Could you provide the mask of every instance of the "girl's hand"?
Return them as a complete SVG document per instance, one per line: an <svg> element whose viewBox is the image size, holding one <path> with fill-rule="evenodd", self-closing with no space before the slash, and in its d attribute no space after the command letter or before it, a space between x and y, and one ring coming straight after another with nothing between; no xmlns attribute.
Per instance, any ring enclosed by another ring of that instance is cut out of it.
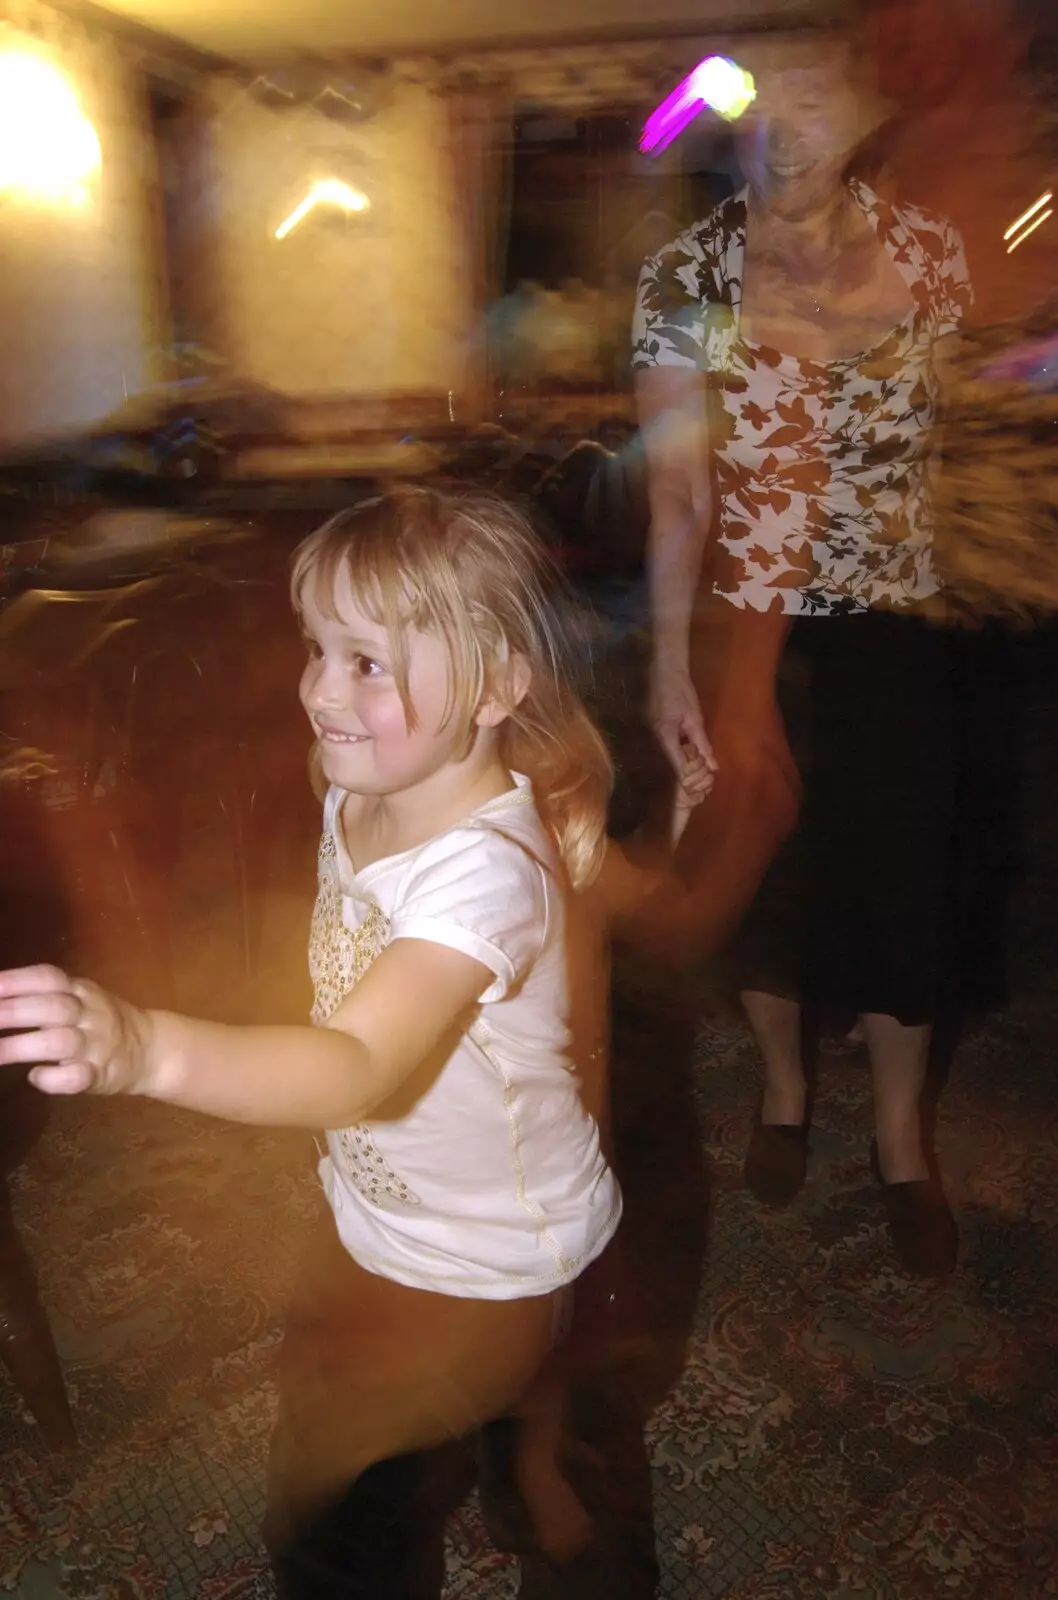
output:
<svg viewBox="0 0 1058 1600"><path fill-rule="evenodd" d="M0 1031L12 1030L8 1037L0 1037L0 1065L33 1064L28 1076L37 1089L49 1094L101 1093L108 1094L144 1092L148 1076L148 1047L150 1026L147 1014L111 995L90 982L74 979L55 967L39 966L0 972Z"/></svg>
<svg viewBox="0 0 1058 1600"><path fill-rule="evenodd" d="M686 742L681 746L682 764L679 771L673 811L671 843L674 849L679 841L693 811L706 797L712 789L715 779L715 763L711 756L704 755L695 744Z"/></svg>

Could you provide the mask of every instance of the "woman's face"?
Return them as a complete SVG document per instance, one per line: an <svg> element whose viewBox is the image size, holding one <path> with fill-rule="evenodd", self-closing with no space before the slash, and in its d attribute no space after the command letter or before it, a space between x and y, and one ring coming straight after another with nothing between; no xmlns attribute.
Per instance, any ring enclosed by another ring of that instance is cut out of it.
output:
<svg viewBox="0 0 1058 1600"><path fill-rule="evenodd" d="M742 167L753 190L772 211L791 220L810 214L833 198L849 158L866 128L857 94L849 78L846 54L831 47L814 59L803 53L787 59L765 59L756 74L757 96L739 123L739 144Z"/></svg>

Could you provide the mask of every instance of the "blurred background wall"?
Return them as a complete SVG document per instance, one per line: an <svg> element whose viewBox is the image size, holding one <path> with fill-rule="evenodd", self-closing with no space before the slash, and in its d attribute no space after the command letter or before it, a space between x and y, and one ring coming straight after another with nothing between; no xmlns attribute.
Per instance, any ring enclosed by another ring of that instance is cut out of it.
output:
<svg viewBox="0 0 1058 1600"><path fill-rule="evenodd" d="M649 14L590 0L519 15L536 43L512 42L510 16L492 20L487 7L349 6L318 0L273 16L263 35L259 0L124 0L61 11L33 0L0 0L0 91L6 58L17 51L52 69L98 143L98 161L73 198L32 195L11 168L51 137L39 106L13 113L0 92L0 320L7 347L0 368L0 447L83 429L166 380L206 376L239 391L264 387L304 408L308 399L355 404L383 396L420 398L459 422L497 416L496 394L510 384L627 391L627 322L641 258L716 200L737 174L723 132L702 123L657 163L634 151L642 116L709 50L745 48L732 31L817 16L824 0L674 1ZM1047 297L1055 274L1052 229L1010 261L1002 229L1051 182L1052 154L1017 67L1051 0L872 0L880 73L893 114L881 158L899 191L949 211L967 232L982 322L998 322ZM340 181L368 202L360 213L321 205L282 241L275 233L320 180ZM609 21L613 37L575 37ZM477 46L466 39L490 25L492 38ZM177 38L144 32L143 23L169 28Z"/></svg>
<svg viewBox="0 0 1058 1600"><path fill-rule="evenodd" d="M0 320L5 348L0 367L0 444L77 427L104 416L128 395L144 388L156 375L154 352L167 336L154 215L157 172L150 139L143 81L118 42L53 9L24 0L0 25L0 56L24 52L61 75L98 137L100 163L76 198L43 201L4 181L6 164L0 161ZM0 114L10 126L14 89L5 82Z"/></svg>
<svg viewBox="0 0 1058 1600"><path fill-rule="evenodd" d="M401 81L369 122L351 128L327 119L310 106L295 106L281 114L254 100L236 80L220 80L211 88L215 197L218 234L217 321L224 353L242 378L298 396L453 391L461 382L471 314L462 237L455 215L456 200L446 104L424 85ZM323 209L279 242L274 232L305 198L314 181L336 178L366 195L371 208L362 214Z"/></svg>

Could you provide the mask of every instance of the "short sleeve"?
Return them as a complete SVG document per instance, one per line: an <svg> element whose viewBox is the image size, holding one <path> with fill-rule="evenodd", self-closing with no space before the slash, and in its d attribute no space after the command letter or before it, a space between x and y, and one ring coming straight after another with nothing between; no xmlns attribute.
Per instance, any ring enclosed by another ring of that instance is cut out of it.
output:
<svg viewBox="0 0 1058 1600"><path fill-rule="evenodd" d="M646 261L639 276L632 330L632 367L638 369L659 366L698 369L703 365L706 318L699 278L699 267L688 238L685 234Z"/></svg>
<svg viewBox="0 0 1058 1600"><path fill-rule="evenodd" d="M500 1000L524 978L540 954L546 936L548 911L546 869L523 844L494 828L463 827L441 836L418 853L401 885L390 918L390 940L413 937L461 951L486 966L496 979L481 996L483 1004Z"/></svg>
<svg viewBox="0 0 1058 1600"><path fill-rule="evenodd" d="M966 257L964 241L959 231L950 223L944 222L942 227L943 257L941 262L936 337L941 338L962 328L973 306L974 294Z"/></svg>

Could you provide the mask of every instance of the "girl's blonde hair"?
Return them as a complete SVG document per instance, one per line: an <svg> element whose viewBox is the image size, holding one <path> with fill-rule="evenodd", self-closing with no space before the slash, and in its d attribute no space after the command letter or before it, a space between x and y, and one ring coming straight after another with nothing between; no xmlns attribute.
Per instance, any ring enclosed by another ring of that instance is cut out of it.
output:
<svg viewBox="0 0 1058 1600"><path fill-rule="evenodd" d="M338 617L337 584L343 576L363 613L387 631L395 679L411 726L415 715L408 696L407 628L433 633L445 641L451 663L446 718L457 717L469 740L474 717L486 693L499 700L507 714L499 729L501 758L510 769L527 774L574 888L586 887L600 871L605 844L606 809L612 786L612 766L605 744L574 689L576 663L568 625L568 594L557 570L527 518L507 502L490 493L401 486L340 513L300 544L293 561L292 600L298 611L308 583L323 614ZM528 666L529 686L518 702L510 691L513 662Z"/></svg>

